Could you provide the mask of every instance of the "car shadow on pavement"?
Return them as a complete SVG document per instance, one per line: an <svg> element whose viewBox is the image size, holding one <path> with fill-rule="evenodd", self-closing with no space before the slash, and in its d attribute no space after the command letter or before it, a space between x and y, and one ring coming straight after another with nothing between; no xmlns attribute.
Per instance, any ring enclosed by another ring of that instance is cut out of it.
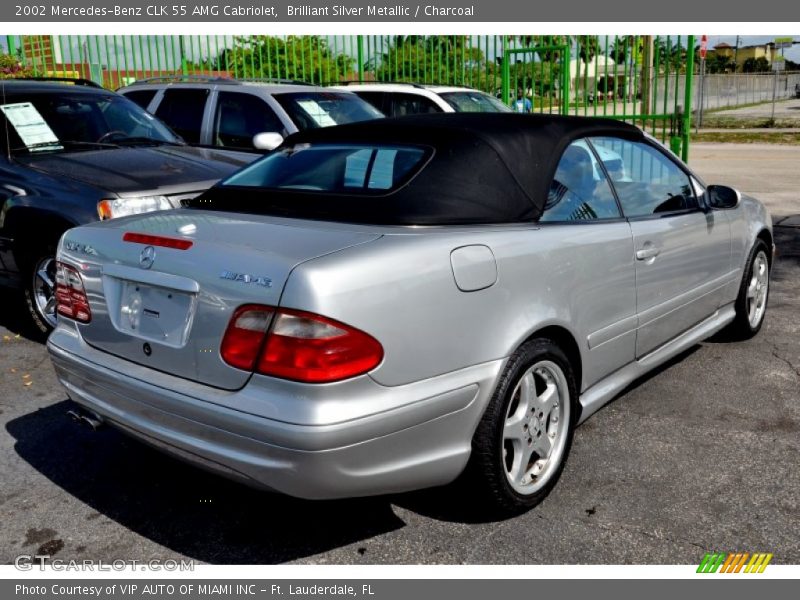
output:
<svg viewBox="0 0 800 600"><path fill-rule="evenodd" d="M777 261L773 268L772 276L780 278L784 275L784 271L794 279L796 275L795 271L785 270L780 267L796 267L800 266L800 214L791 214L774 219L774 238L777 251Z"/></svg>
<svg viewBox="0 0 800 600"><path fill-rule="evenodd" d="M305 501L253 489L211 474L173 459L108 427L95 431L73 422L65 413L76 405L66 400L9 421L5 429L16 439L15 452L39 472L92 509L87 516L87 528L95 528L90 522L102 516L117 522L131 531L190 559L219 564L274 564L298 559L352 544L352 563L371 562L362 541L404 527L405 523L395 515L387 498L329 501ZM71 548L65 547L58 558L87 558L89 550L78 556L69 556ZM118 552L138 556L142 553L124 546ZM70 534L76 540L81 539L81 531Z"/></svg>
<svg viewBox="0 0 800 600"><path fill-rule="evenodd" d="M32 341L43 343L46 339L46 336L34 328L29 316L23 300L22 295L19 291L15 290L0 288L0 326L8 330L11 334L20 336Z"/></svg>

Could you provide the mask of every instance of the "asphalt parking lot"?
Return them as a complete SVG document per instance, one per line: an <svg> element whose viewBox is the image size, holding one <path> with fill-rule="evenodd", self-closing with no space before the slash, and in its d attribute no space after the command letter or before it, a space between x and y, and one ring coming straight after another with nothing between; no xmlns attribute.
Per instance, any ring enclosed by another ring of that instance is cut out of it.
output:
<svg viewBox="0 0 800 600"><path fill-rule="evenodd" d="M537 508L515 519L488 523L473 508L468 490L448 489L353 501L306 502L258 492L188 467L108 429L97 432L75 425L65 414L71 405L57 382L43 345L28 338L18 309L5 292L0 303L0 563L9 564L20 554L45 553L64 560L113 560L190 559L210 563L526 563L602 563L697 564L707 550L774 552L774 563L800 563L800 345L798 341L800 298L800 190L797 181L800 147L693 145L691 163L711 182L727 182L764 199L774 214L779 252L764 329L754 340L734 344L721 335L693 348L631 388L579 428L565 473L551 495Z"/></svg>

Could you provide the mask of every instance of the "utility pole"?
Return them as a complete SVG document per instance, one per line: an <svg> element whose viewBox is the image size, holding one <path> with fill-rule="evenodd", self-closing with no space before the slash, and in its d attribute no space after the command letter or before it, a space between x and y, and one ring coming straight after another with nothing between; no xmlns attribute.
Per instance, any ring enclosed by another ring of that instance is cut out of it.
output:
<svg viewBox="0 0 800 600"><path fill-rule="evenodd" d="M692 111L692 83L694 72L694 47L695 39L694 35L688 35L686 47L686 75L684 101L684 111L682 117L681 129L682 135L681 154L681 158L684 162L688 162L688 158Z"/></svg>
<svg viewBox="0 0 800 600"><path fill-rule="evenodd" d="M653 64L654 46L654 39L652 35L643 36L643 49L642 72L641 83L642 87L641 94L641 105L640 114L646 115L650 114L651 94L653 74L652 68Z"/></svg>
<svg viewBox="0 0 800 600"><path fill-rule="evenodd" d="M734 57L734 72L735 74L738 70L738 52L740 40L740 36L738 35L737 34L736 39Z"/></svg>
<svg viewBox="0 0 800 600"><path fill-rule="evenodd" d="M698 98L699 98L697 110L697 118L695 122L695 130L697 133L703 124L703 117L705 98L705 85L706 63L706 57L701 55L699 70L699 75Z"/></svg>

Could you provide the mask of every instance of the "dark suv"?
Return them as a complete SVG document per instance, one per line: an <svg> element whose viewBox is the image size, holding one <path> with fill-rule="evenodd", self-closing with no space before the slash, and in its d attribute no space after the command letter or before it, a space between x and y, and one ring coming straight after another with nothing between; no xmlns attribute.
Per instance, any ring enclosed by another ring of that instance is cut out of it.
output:
<svg viewBox="0 0 800 600"><path fill-rule="evenodd" d="M251 160L252 156L188 146L160 121L126 98L84 80L55 81L5 80L0 82L0 239L0 285L22 289L31 319L37 330L45 334L54 326L55 248L60 236L69 228L93 221L157 210L179 207L182 200L195 196Z"/></svg>
<svg viewBox="0 0 800 600"><path fill-rule="evenodd" d="M354 94L347 91L282 80L263 80L247 81L195 76L180 76L176 78L165 77L140 80L118 90L123 95L150 111L167 124L190 144L202 146L217 146L240 151L261 152L274 149L287 135L300 131L361 121L383 118L384 114Z"/></svg>

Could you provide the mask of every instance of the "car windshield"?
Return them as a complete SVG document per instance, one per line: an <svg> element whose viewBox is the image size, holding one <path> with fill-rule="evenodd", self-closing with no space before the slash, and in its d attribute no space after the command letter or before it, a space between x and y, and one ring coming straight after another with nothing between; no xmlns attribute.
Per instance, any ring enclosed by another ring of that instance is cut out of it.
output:
<svg viewBox="0 0 800 600"><path fill-rule="evenodd" d="M445 92L438 94L457 112L512 112L511 108L502 103L501 101L487 94L477 91L472 90L468 91Z"/></svg>
<svg viewBox="0 0 800 600"><path fill-rule="evenodd" d="M353 144L299 144L272 153L228 178L220 185L279 190L355 194L380 194L392 190L408 180L422 162L426 152L424 148L404 146L369 146Z"/></svg>
<svg viewBox="0 0 800 600"><path fill-rule="evenodd" d="M275 94L275 98L288 114L300 131L304 130L381 118L385 117L379 110L354 94L335 92L310 92L302 92Z"/></svg>
<svg viewBox="0 0 800 600"><path fill-rule="evenodd" d="M4 103L0 105L0 112L11 152L15 154L88 150L125 145L158 144L176 144L183 143L164 124L129 100L113 94L81 93L72 92L63 94L49 93L37 93L6 97Z"/></svg>

